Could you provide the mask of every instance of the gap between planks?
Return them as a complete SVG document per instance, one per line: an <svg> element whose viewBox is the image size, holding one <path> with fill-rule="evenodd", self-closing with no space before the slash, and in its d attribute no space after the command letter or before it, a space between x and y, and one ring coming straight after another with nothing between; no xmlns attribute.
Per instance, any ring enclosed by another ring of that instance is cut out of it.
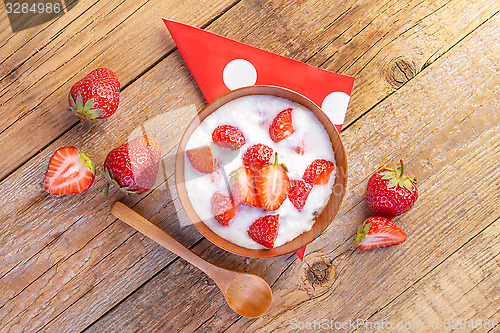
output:
<svg viewBox="0 0 500 333"><path fill-rule="evenodd" d="M405 289L403 290L386 304L376 311L369 316L368 316L367 320L372 319L375 315L389 306L396 301L399 297L403 295L409 290L419 283L422 280L431 274L450 258L465 247L472 241L477 238L489 228L500 220L500 215L489 224L479 231L464 243L452 252L441 261L432 268L426 273L416 280Z"/></svg>
<svg viewBox="0 0 500 333"><path fill-rule="evenodd" d="M370 107L370 110L365 113L361 116L357 118L352 122L349 124L348 123L348 127L347 125L346 128L350 127L350 126L360 119L362 118L362 116L366 114L374 108L373 106L371 109ZM378 105L388 97L385 98L378 103L376 104ZM396 89L396 91L400 89L402 87L400 87ZM441 56L435 59L434 61L440 58L442 55ZM485 20L482 24L486 22ZM151 68L154 67L153 65ZM136 80L138 78L137 76ZM197 241L196 245L198 243ZM173 260L178 260L176 259L175 259ZM392 92L391 95L393 94ZM497 11L497 13L498 13L498 12ZM214 20L215 22L215 19ZM479 27L479 26L478 25L478 27ZM476 27L476 29L477 29L477 28ZM474 28L474 30L475 30L475 29ZM456 45L456 44L455 43L455 45ZM443 55L444 55L444 54L443 53ZM148 70L149 70L149 69L148 68ZM419 73L420 73L420 72L419 71ZM143 74L144 74L144 73L143 72ZM417 74L418 76L418 73ZM142 74L141 73L141 75L142 75ZM390 95L389 94L389 96L390 96ZM170 265L170 264L169 263L169 265ZM167 264L167 266L168 266L168 265ZM119 304L119 303L118 302L118 304Z"/></svg>
<svg viewBox="0 0 500 333"><path fill-rule="evenodd" d="M427 67L447 54L454 47L463 41L467 37L483 25L500 12L498 11L482 22L475 28L458 41L436 58L418 72L410 79L381 100L367 111L355 119L343 129L346 130L357 122L383 102L389 97L399 90L409 82L418 76ZM162 269L130 293L119 302L117 303L107 311L93 323L85 328L85 330L89 328L113 309L117 307L134 293L152 280L156 276L162 272L179 259L177 256ZM476 237L495 222L493 222L484 228L468 240L452 253L439 263L423 276L417 280L411 285L415 284L430 273L444 262L455 253ZM407 290L403 290L399 295L394 298L383 307L379 311L392 303L398 296L402 294ZM189 248L192 249L204 239L201 239ZM353 240L350 237L346 242ZM242 319L241 318L231 324L231 325ZM311 299L304 301L305 302L311 301ZM369 316L375 315L378 311Z"/></svg>

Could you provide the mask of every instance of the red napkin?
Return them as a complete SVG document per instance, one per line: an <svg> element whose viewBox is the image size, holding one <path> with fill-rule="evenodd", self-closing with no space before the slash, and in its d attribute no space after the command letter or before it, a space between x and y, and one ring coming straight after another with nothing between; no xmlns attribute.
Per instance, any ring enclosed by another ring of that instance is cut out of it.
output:
<svg viewBox="0 0 500 333"><path fill-rule="evenodd" d="M241 87L255 85L271 85L280 86L297 92L307 97L320 106L340 132L344 119L354 81L353 77L337 74L263 50L184 24L163 18L164 22L207 102L209 102L227 92ZM303 261L306 246L295 252Z"/></svg>

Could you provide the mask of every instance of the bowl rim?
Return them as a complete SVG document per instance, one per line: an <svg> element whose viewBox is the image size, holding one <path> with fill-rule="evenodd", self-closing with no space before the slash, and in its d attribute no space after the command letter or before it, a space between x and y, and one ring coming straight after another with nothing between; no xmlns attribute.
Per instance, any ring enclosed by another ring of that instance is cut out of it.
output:
<svg viewBox="0 0 500 333"><path fill-rule="evenodd" d="M229 252L248 257L272 257L291 253L307 245L316 239L333 221L341 206L345 194L347 183L347 158L340 134L328 116L323 112L319 106L303 95L295 91L282 87L270 85L254 85L233 90L222 95L212 101L202 108L189 123L184 131L178 146L175 159L175 183L178 196L184 211L199 232L213 244ZM224 105L238 98L251 95L270 95L285 98L303 106L311 111L322 124L329 136L335 156L336 171L336 178L333 186L340 185L341 193L336 193L334 188L328 202L310 229L284 244L271 249L250 249L233 243L223 238L210 229L197 215L187 195L184 179L184 171L185 147L191 135L201 122L209 115ZM320 222L320 227L314 226Z"/></svg>

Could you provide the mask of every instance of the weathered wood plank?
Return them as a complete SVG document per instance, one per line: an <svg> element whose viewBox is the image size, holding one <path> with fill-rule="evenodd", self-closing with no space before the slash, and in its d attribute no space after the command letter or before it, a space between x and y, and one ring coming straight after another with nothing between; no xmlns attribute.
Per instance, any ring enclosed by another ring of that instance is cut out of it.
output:
<svg viewBox="0 0 500 333"><path fill-rule="evenodd" d="M169 39L160 15L199 26L205 25L237 0L214 1L165 1L159 2L143 0L139 2L133 1L81 1L70 11L38 32L34 37L26 38L27 31L18 32L6 43L0 47L1 53L7 57L1 62L0 97L0 168L0 179L7 175L37 152L78 122L77 118L67 111L67 94L73 84L93 69L100 67L108 67L115 71L122 85L128 84L174 49L173 41Z"/></svg>
<svg viewBox="0 0 500 333"><path fill-rule="evenodd" d="M96 290L118 289L116 293L100 293L104 298L104 309L100 309L98 298L92 308L86 307L87 314L80 314L83 328L110 306L139 285L175 257L142 244L142 237L136 236L129 241L134 234L127 226L115 223L109 213L111 203L126 196L115 190L107 201L102 194L105 182L103 175L98 175L96 184L83 195L71 197L53 197L44 192L40 185L44 168L52 151L61 145L72 144L90 152L97 165L101 165L109 148L123 142L136 127L157 115L166 114L169 119L177 119L179 123L167 123L159 129L163 132L155 135L166 155L163 159L168 178L173 172L173 157L185 124L193 117L194 111L205 102L196 89L177 53L170 57L175 61L167 61L157 68L161 74L171 78L168 83L158 80L158 76L144 76L142 83L130 89L133 93L130 99L124 99L125 111L107 122L74 129L74 134L66 137L50 147L35 159L33 164L25 167L20 177L9 176L0 186L5 191L14 192L17 184L31 184L21 193L5 202L4 209L11 214L2 225L2 267L0 310L0 327L41 328L77 299ZM171 195L163 183L151 193L136 197L125 197L128 204L133 205L141 201L135 208L156 222L163 221L167 224L166 229L186 245L193 245L201 236L195 232L179 228L172 201L177 199ZM128 279L133 286L128 287L126 282L116 284L114 278L107 279L107 273L115 274L119 271L122 276L129 274L144 276L137 279ZM149 272L134 262L154 260ZM180 97L175 93L179 87L192 86ZM177 108L194 103L190 113L186 108ZM139 110L151 110L147 113L133 116ZM155 100L140 99L146 93ZM157 85L157 91L149 91L151 84ZM58 306L47 307L54 301ZM18 222L18 229L11 228ZM114 251L117 247L126 251ZM76 328L74 321L70 326Z"/></svg>
<svg viewBox="0 0 500 333"><path fill-rule="evenodd" d="M85 206L78 209L81 198L50 198L41 191L39 186L49 154L59 145L76 143L91 149L98 162L103 160L107 145L122 141L129 130L162 109L193 103L199 107L204 102L191 81L185 82L189 76L179 56L174 54L175 60L168 58L126 90L131 92L125 94L126 106L131 105L130 110L106 124L93 124L83 128L75 128L5 181L4 193L16 193L7 201L10 205L4 214L11 224L20 223L17 230L5 229L5 254L12 252L12 248L19 248L21 253L9 263L3 273L21 275L22 265L31 260L30 275L38 267L42 268L39 285L26 279L24 287L14 286L15 292L7 295L15 299L7 303L18 307L1 313L1 318L18 319L18 328L33 325L40 328L48 322L46 329L84 327L135 288L168 263L171 258L159 263L158 255L152 247L147 247L139 259L128 254L131 248L140 247L138 238L129 239L129 234L123 234L123 230L110 227L111 221L106 213L109 206L103 207L98 205L102 200L98 189L85 195ZM145 216L153 216L167 203L151 197L138 207ZM361 167L360 173L354 178L361 182L367 173L391 157L376 155L379 159ZM199 236L193 232L184 233L173 226L172 233L181 233L181 241L188 245L198 240ZM332 239L342 240L351 236L353 228L347 221ZM35 306L27 311L21 304L31 304L31 293L35 293L45 286L46 296L41 296ZM358 204L361 193L351 191L343 212L349 211ZM142 100L141 96L148 95L168 97L161 105ZM44 307L66 296L73 295L74 299L67 299L56 308L44 313ZM283 271L284 262L277 259L273 274L266 276L279 276ZM15 191L18 183L37 184L21 193ZM174 210L170 205L158 217L158 221L164 221ZM144 109L153 112L133 119L128 119L135 111ZM66 280L54 273L61 272L72 272L78 273ZM86 282L86 272L91 272L95 277ZM141 276L142 265L152 269ZM123 132L117 134L110 130L114 125ZM102 139L99 134L109 132L110 138ZM85 211L89 206L98 206L97 211ZM176 100L178 91L183 91L182 100ZM62 205L69 213L65 216L60 213ZM110 287L114 292L109 295L102 292ZM47 234L47 238L33 242L36 238ZM179 123L185 123L190 117L178 119ZM5 283L4 290L12 289L12 285ZM17 208L24 212L14 218ZM96 186L100 187L103 183L101 178ZM56 258L50 258L51 253L57 253ZM85 260L90 252L92 260ZM106 257L108 251L112 251L111 257ZM30 216L36 217L27 221L23 221ZM121 197L116 193L112 200ZM47 220L52 216L52 226ZM126 271L131 266L137 270ZM125 290L119 290L122 285L126 286ZM223 29L223 20L218 28ZM260 263L264 268L270 265ZM11 208L15 201L16 209ZM158 197L164 199L159 191ZM79 289L88 285L88 289ZM128 240L133 245L126 245ZM107 246L101 250L103 243ZM355 187L359 191L363 187ZM16 280L10 279L9 284ZM96 144L100 147L92 148Z"/></svg>
<svg viewBox="0 0 500 333"><path fill-rule="evenodd" d="M499 321L500 317L497 312L500 306L500 218L494 223L447 259L444 264L440 266L415 284L412 285L387 306L368 319L372 322L383 321L394 323L421 323L424 330L429 328L445 330L458 329L463 332L470 332L476 329L487 331L493 328L493 320ZM366 327L361 327L361 331L366 331Z"/></svg>
<svg viewBox="0 0 500 333"><path fill-rule="evenodd" d="M238 9L252 25L251 29L242 30L243 26L235 23L231 15L221 18L221 24L214 26L213 31L268 50L300 60L311 59L310 63L318 65L329 59L322 67L358 77L347 119L350 122L393 91L410 77L401 72L400 67L405 65L415 75L414 64L430 64L440 53L441 49L446 50L499 9L491 3L478 4L466 4L460 0L455 1L445 6L446 2L379 2L370 4L351 2L323 1L318 0L306 2L243 1ZM0 163L0 179L6 175L76 122L73 116L65 112L65 95L74 79L83 76L82 63L91 68L98 66L109 66L116 70L125 83L153 63L164 50L165 44L161 35L149 33L158 30L159 22L143 25L143 19L163 10L172 18L184 20L177 3L167 8L157 8L148 2L117 28L102 37L94 47L98 52L91 53L73 45L67 46L67 39L57 37L59 48L70 47L67 64L50 75L45 75L45 66L36 65L37 75L32 75L38 80L41 76L44 84L29 82L31 75L22 72L33 61L21 66L11 78L22 75L21 89L31 86L21 104L7 107L10 111L5 132L0 134L0 156L2 147L10 153ZM442 22L441 17L459 17L468 13L467 25L440 27L433 23ZM196 2L200 7L188 5L182 8L191 10L184 19L186 23L197 24L192 19L204 15L202 11L208 4ZM417 42L414 38L414 34L425 35L428 42L415 48L411 59L397 58L402 54L408 54L405 43L412 45ZM93 25L101 24L96 21L78 33L93 42L95 37ZM373 60L379 49L389 49L394 58ZM131 43L126 31L142 32L141 43ZM35 125L40 128L28 142L24 139ZM130 62L136 64L144 59L145 65L133 72ZM119 40L124 42L109 47L107 40ZM373 87L374 77L386 81ZM388 14L393 24L386 24L387 17L379 13ZM154 50L146 52L142 45L149 45ZM123 56L123 49L130 50L130 56ZM356 101L356 96L370 96L367 104L367 97ZM338 68L338 63L349 64L349 67ZM367 44L366 40L372 41L376 37L376 44ZM47 87L58 87L55 91L47 91ZM378 64L366 71L365 67L374 64ZM116 17L111 15L102 19L109 20ZM26 106L30 103L35 103L34 109ZM336 59L337 53L347 58ZM122 9L115 9L113 13L121 13ZM114 26L113 21L103 26ZM356 90L367 85L367 90ZM32 56L36 59L41 56L37 53ZM24 142L13 146L11 142ZM325 6L336 11L324 10ZM336 66L330 66L334 59ZM103 50L100 45L107 45ZM394 80L399 82L394 86Z"/></svg>
<svg viewBox="0 0 500 333"><path fill-rule="evenodd" d="M222 295L215 288L207 291L203 283L199 287L203 295L196 297L193 292L194 286L182 289L177 285L175 272L184 269L185 263L181 261L174 263L89 328L89 332L112 331L132 331L149 331L158 327L189 331L195 326L199 332L226 330L230 332L288 330L295 324L328 319L338 323L358 318L365 320L388 304L423 276L445 276L447 265L462 267L460 252L472 247L477 250L486 244L474 240L464 247L470 240L500 217L500 205L495 195L500 191L500 172L497 161L500 156L500 115L497 110L500 102L500 70L498 55L492 56L488 49L500 49L498 39L500 16L496 15L447 54L344 132L343 136L350 161L351 176L346 202L334 222L318 240L310 244L306 264L301 264L296 258L280 257L271 262L263 259L249 259L249 271L257 273L273 284L274 301L272 307L263 317L252 320L242 318L231 322L235 315L227 306L221 306ZM355 249L353 236L360 222L368 216L363 199L368 175L389 161L395 163L403 157L419 179L420 198L413 210L395 220L410 235L406 243L397 247L364 253ZM194 249L224 267L242 269L238 258L207 247L207 242L203 241ZM498 274L479 276L474 282L494 287ZM326 279L313 279L308 273L316 262ZM474 304L474 293L462 293L462 302ZM485 250L485 259L496 257L497 250ZM493 298L482 314L491 313L495 304ZM167 304L187 304L191 307L171 309ZM202 273L192 270L201 281L206 281ZM189 315L193 309L202 309L195 317ZM495 229L485 230L490 235L496 235ZM413 101L418 101L419 113L412 111L418 105ZM456 275L461 273L455 270L448 273Z"/></svg>
<svg viewBox="0 0 500 333"><path fill-rule="evenodd" d="M350 123L407 82L446 52L483 22L500 10L498 3L486 2L467 2L459 0L418 1L381 2L379 7L362 1L343 13L342 19L337 21L323 33L318 35L318 39L297 55L299 59L308 59L308 63L334 72L338 72L356 77L356 79L345 122ZM326 45L318 50L317 45ZM316 53L310 54L316 46Z"/></svg>

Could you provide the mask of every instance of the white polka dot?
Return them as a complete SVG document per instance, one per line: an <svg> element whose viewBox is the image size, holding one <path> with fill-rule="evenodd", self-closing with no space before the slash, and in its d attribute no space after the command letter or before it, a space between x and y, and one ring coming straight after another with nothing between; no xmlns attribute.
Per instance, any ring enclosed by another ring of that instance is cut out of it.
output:
<svg viewBox="0 0 500 333"><path fill-rule="evenodd" d="M224 83L228 89L233 90L243 87L255 85L257 78L257 73L255 67L249 61L242 59L236 59L229 62L225 67L223 71L223 79Z"/></svg>
<svg viewBox="0 0 500 333"><path fill-rule="evenodd" d="M345 115L347 109L350 96L343 92L333 92L326 96L322 103L322 109L327 115L329 117L333 124L342 125L344 121Z"/></svg>

